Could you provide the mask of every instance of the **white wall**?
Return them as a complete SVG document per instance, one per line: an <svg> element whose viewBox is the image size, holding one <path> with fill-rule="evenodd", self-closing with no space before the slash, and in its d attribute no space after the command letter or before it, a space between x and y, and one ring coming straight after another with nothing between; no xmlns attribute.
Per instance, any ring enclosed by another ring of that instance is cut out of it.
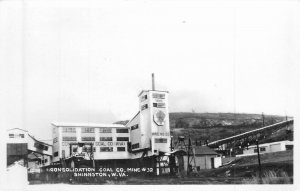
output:
<svg viewBox="0 0 300 191"><path fill-rule="evenodd" d="M29 136L28 141L28 148L29 150L37 152L43 154L47 155L51 155L51 157L53 153L52 148L52 146L50 145L45 145L48 146L48 150L42 150L35 147L34 144L38 142L36 141L32 138Z"/></svg>
<svg viewBox="0 0 300 191"><path fill-rule="evenodd" d="M222 164L222 158L220 157L215 157L214 160L214 167L217 168L221 166Z"/></svg>
<svg viewBox="0 0 300 191"><path fill-rule="evenodd" d="M101 137L112 137L112 141L104 141L100 141L100 135L99 130L100 127L95 127L95 129L94 133L89 133L89 135L91 135L95 137L95 141L81 141L82 133L81 134L82 127L75 127L76 129L76 133L64 133L64 136L76 136L78 140L74 141L62 141L62 128L64 127L59 127L59 134L58 136L60 141L59 142L59 157L55 157L53 161L57 161L62 157L62 153L64 150L65 156L66 158L70 157L70 143L84 142L85 143L92 143L94 148L96 149L96 152L94 152L94 158L95 160L104 159L123 159L130 158L130 154L128 153L127 142L125 141L117 141L117 137L128 137L130 141L130 134L128 133L117 133L116 130L118 128L106 127L111 129L113 131L110 133L101 133ZM113 151L111 152L100 152L100 147L104 146L100 146L100 142L104 143L106 145L109 147L113 147ZM115 144L123 144L119 146L121 147L125 147L125 151L117 151L117 149L118 145ZM87 153L83 152L85 155L85 159L89 160L90 158ZM108 146L111 142L113 144L112 146ZM80 149L79 152L77 153L81 153Z"/></svg>
<svg viewBox="0 0 300 191"><path fill-rule="evenodd" d="M28 132L20 129L12 129L7 131L6 140L7 143L28 143ZM14 134L18 135L20 134L24 134L24 138L19 137L15 138L9 138L9 134Z"/></svg>
<svg viewBox="0 0 300 191"><path fill-rule="evenodd" d="M139 143L141 146L141 127L140 118L140 114L139 114L127 124L126 123L126 127L131 128L131 126L138 124L139 125L138 129L136 129L132 131L130 129L130 140L131 144L134 144Z"/></svg>
<svg viewBox="0 0 300 191"><path fill-rule="evenodd" d="M288 144L292 144L292 142L290 141L283 141L279 142L267 143L259 145L260 150L260 154L262 154L272 152L285 151L286 149L286 145ZM237 155L237 157L242 156L249 155L253 155L257 153L253 151L256 149L256 146L251 146L247 149L245 148L242 155ZM261 148L265 148L265 151L261 151Z"/></svg>
<svg viewBox="0 0 300 191"><path fill-rule="evenodd" d="M170 143L171 139L170 135L169 118L169 113L168 106L169 108L168 101L168 93L166 92L164 92L150 91L150 96L149 94L150 100L150 106L151 104L150 111L150 120L152 132L150 133L159 133L162 135L152 135L152 150L157 150L165 152L170 152ZM161 111L165 113L165 122L163 126L160 126L155 123L153 119L153 115L158 111ZM152 97L153 93L155 93L164 94L165 98L166 99L157 99ZM155 143L155 141L153 141L157 138L162 138L167 139L167 143ZM159 108L153 107L153 103L165 103L165 108Z"/></svg>

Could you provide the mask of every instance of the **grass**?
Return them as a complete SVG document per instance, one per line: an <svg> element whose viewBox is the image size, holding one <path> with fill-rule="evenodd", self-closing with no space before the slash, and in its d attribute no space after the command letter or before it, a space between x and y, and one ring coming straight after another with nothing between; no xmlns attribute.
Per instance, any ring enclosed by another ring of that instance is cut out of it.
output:
<svg viewBox="0 0 300 191"><path fill-rule="evenodd" d="M252 178L248 179L243 179L242 182L244 184L261 184L259 183L266 184L292 184L293 182L291 177L289 177L287 173L283 171L278 173L277 173L274 171L266 171L268 172L264 172L262 176L262 179L260 180L259 176L253 176Z"/></svg>

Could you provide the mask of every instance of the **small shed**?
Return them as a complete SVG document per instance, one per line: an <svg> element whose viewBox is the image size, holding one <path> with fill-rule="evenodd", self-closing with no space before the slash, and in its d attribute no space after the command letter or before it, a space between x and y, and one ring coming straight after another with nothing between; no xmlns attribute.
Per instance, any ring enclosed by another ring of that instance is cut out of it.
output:
<svg viewBox="0 0 300 191"><path fill-rule="evenodd" d="M193 156L190 156L190 163L194 168L196 171L200 171L202 169L208 169L217 168L222 165L221 161L221 157L220 154L219 154L212 149L206 146L196 146L198 147L193 147ZM188 157L186 154L184 157L184 164L185 171L187 168L187 163Z"/></svg>

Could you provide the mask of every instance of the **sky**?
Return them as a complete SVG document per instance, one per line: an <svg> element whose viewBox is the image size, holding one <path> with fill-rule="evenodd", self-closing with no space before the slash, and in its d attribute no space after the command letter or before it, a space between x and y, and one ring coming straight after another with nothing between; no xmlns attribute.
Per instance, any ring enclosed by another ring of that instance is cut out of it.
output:
<svg viewBox="0 0 300 191"><path fill-rule="evenodd" d="M298 1L209 1L177 0L145 1L128 0L111 1L77 0L49 1L45 0L5 1L1 2L1 31L3 56L6 63L5 74L1 76L1 81L5 83L6 90L4 94L9 105L5 111L7 128L22 128L41 140L51 139L51 121L76 122L111 123L120 120L131 119L138 110L138 95L140 91L151 88L151 73L155 73L156 89L169 91L169 112L223 112L260 113L294 116L294 96L295 80L291 74L298 69L297 64L300 60L299 51L300 18Z"/></svg>

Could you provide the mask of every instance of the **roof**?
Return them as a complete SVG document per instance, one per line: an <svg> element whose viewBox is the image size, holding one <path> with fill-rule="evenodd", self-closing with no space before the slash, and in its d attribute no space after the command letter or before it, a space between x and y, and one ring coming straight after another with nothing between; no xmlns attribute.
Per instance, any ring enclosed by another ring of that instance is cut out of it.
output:
<svg viewBox="0 0 300 191"><path fill-rule="evenodd" d="M168 154L182 155L180 154L185 155L188 153L184 150L181 149L177 150L177 149L172 151Z"/></svg>
<svg viewBox="0 0 300 191"><path fill-rule="evenodd" d="M119 124L111 124L95 123L90 123L74 122L54 122L50 123L54 126L61 127L97 127L114 128L128 128L123 125Z"/></svg>
<svg viewBox="0 0 300 191"><path fill-rule="evenodd" d="M26 132L28 132L28 131L23 129L17 128L13 128L6 130L9 131L16 129Z"/></svg>
<svg viewBox="0 0 300 191"><path fill-rule="evenodd" d="M199 147L194 147L195 149L195 155L218 155L218 153L206 146L197 146Z"/></svg>
<svg viewBox="0 0 300 191"><path fill-rule="evenodd" d="M149 91L157 92L161 92L170 93L168 91L154 90L143 90L137 95L139 96L144 92L151 92Z"/></svg>
<svg viewBox="0 0 300 191"><path fill-rule="evenodd" d="M29 136L30 137L35 141L45 145L52 146L52 145L38 140L34 137L32 135L28 134Z"/></svg>
<svg viewBox="0 0 300 191"><path fill-rule="evenodd" d="M284 141L271 142L267 143L259 144L259 147L268 146L280 143L285 143L287 145L292 145L293 143L293 141L290 141L286 140ZM252 146L248 146L248 148L255 148L258 146L254 145L250 145Z"/></svg>
<svg viewBox="0 0 300 191"><path fill-rule="evenodd" d="M138 113L129 121L128 122L126 125L126 126L137 117L139 116L140 112L139 110Z"/></svg>

